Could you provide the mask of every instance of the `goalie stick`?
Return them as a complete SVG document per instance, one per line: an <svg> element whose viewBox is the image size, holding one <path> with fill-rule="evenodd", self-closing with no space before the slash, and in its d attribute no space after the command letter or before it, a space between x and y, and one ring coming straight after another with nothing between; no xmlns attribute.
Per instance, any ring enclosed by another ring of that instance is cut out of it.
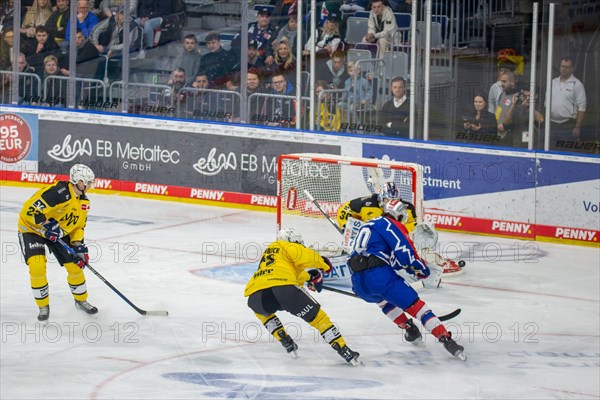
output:
<svg viewBox="0 0 600 400"><path fill-rule="evenodd" d="M85 266L104 283L111 289L129 305L137 312L142 315L168 316L168 311L164 310L158 310L150 311L144 310L138 307L125 296L117 289L105 278L91 266L86 261ZM62 239L58 239L58 241L65 249L71 256L76 256L76 254L71 247L66 244Z"/></svg>
<svg viewBox="0 0 600 400"><path fill-rule="evenodd" d="M356 298L360 298L360 297L353 293L349 292L329 286L323 285L323 289L333 292L346 295L352 297ZM453 311L449 313L444 315L438 316L438 319L443 322L454 318L460 314L462 309L458 308Z"/></svg>
<svg viewBox="0 0 600 400"><path fill-rule="evenodd" d="M307 189L306 190L305 188L304 193L307 197L317 208L327 219L334 227L339 233L343 235L343 231L331 217L326 213L318 202L310 193Z"/></svg>

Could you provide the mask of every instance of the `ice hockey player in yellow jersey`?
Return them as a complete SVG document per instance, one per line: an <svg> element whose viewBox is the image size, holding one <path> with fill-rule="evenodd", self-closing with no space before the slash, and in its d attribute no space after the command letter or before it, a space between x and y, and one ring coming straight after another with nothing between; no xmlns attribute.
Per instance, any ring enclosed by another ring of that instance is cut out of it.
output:
<svg viewBox="0 0 600 400"><path fill-rule="evenodd" d="M74 298L76 307L91 315L97 313L98 309L86 301L88 296L83 269L89 260L88 249L84 243L84 229L86 225L90 202L86 195L87 190L93 186L95 176L90 168L82 164L75 164L70 170L70 181L60 181L41 189L26 201L19 215L18 228L21 249L29 269L31 285L35 300L39 308L38 321L46 321L49 317L49 289L46 271L46 246L67 271L67 280ZM71 256L59 242L59 238L71 247L76 255Z"/></svg>
<svg viewBox="0 0 600 400"><path fill-rule="evenodd" d="M394 182L386 182L380 192L367 197L362 197L353 199L347 202L340 207L337 214L337 222L339 227L344 229L349 217L351 217L366 222L381 216L383 212L384 205L391 200L399 200L406 205L405 219L403 222L409 233L414 230L416 223L416 211L413 204L400 199L399 192Z"/></svg>
<svg viewBox="0 0 600 400"><path fill-rule="evenodd" d="M281 343L288 353L296 354L298 347L292 338L288 335L276 313L278 311L286 311L302 319L318 330L323 338L345 361L354 365L358 365L359 353L351 350L337 328L331 321L327 314L322 310L320 304L309 295L303 287L306 282L308 288L314 291L321 292L323 284L323 272L328 272L331 267L329 260L323 257L313 250L304 246L302 238L293 228L280 230L277 236L276 241L270 244L263 253L257 270L250 279L245 288L244 296L248 298L248 305L270 333Z"/></svg>

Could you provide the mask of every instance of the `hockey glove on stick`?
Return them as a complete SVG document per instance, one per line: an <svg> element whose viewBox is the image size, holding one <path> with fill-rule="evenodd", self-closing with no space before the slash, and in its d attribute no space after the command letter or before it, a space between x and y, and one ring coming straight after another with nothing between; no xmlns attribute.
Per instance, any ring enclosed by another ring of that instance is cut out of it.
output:
<svg viewBox="0 0 600 400"><path fill-rule="evenodd" d="M74 254L70 255L73 261L76 265L82 269L89 263L89 257L88 250L87 246L86 246L82 244L80 245L74 246L73 249Z"/></svg>
<svg viewBox="0 0 600 400"><path fill-rule="evenodd" d="M321 292L323 288L323 274L321 270L317 269L311 269L306 271L310 274L310 276L309 280L307 282L307 286L309 290L314 291Z"/></svg>
<svg viewBox="0 0 600 400"><path fill-rule="evenodd" d="M55 219L51 218L47 222L42 225L42 232L45 238L55 243L62 237L63 233L58 223Z"/></svg>

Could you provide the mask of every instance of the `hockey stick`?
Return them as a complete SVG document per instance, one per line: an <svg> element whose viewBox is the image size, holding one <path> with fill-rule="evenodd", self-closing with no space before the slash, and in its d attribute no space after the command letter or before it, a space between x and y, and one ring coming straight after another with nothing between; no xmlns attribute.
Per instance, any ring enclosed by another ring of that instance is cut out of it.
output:
<svg viewBox="0 0 600 400"><path fill-rule="evenodd" d="M343 231L331 217L326 213L318 202L310 193L307 189L306 190L305 188L304 193L308 198L317 208L327 219L334 227L339 233L343 235Z"/></svg>
<svg viewBox="0 0 600 400"><path fill-rule="evenodd" d="M128 304L140 314L143 315L168 316L168 311L164 310L149 311L139 308L126 297L98 272L91 266L86 262L85 266L104 283L111 289ZM72 257L77 255L70 246L65 243L62 239L58 239L58 241Z"/></svg>
<svg viewBox="0 0 600 400"><path fill-rule="evenodd" d="M329 286L323 285L323 289L333 292L346 295L352 297L356 298L360 298L360 297L353 293L349 292ZM438 316L439 321L446 321L454 318L460 314L461 313L461 309L459 308L449 313L444 315Z"/></svg>

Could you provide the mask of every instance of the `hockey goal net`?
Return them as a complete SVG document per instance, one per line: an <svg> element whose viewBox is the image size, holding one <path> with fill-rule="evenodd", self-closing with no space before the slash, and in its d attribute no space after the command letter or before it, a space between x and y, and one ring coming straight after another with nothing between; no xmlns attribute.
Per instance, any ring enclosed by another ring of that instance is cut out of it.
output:
<svg viewBox="0 0 600 400"><path fill-rule="evenodd" d="M397 185L402 199L414 203L417 213L417 222L421 222L423 214L423 167L417 164L368 158L348 157L335 155L302 153L281 155L278 160L278 202L277 217L278 229L294 228L302 235L306 245L327 256L338 255L342 250L342 234L336 229L338 208L346 202L355 198L368 196L377 192L383 183L391 180ZM323 212L311 201L310 196L319 204ZM330 220L325 217L324 212L329 216Z"/></svg>

